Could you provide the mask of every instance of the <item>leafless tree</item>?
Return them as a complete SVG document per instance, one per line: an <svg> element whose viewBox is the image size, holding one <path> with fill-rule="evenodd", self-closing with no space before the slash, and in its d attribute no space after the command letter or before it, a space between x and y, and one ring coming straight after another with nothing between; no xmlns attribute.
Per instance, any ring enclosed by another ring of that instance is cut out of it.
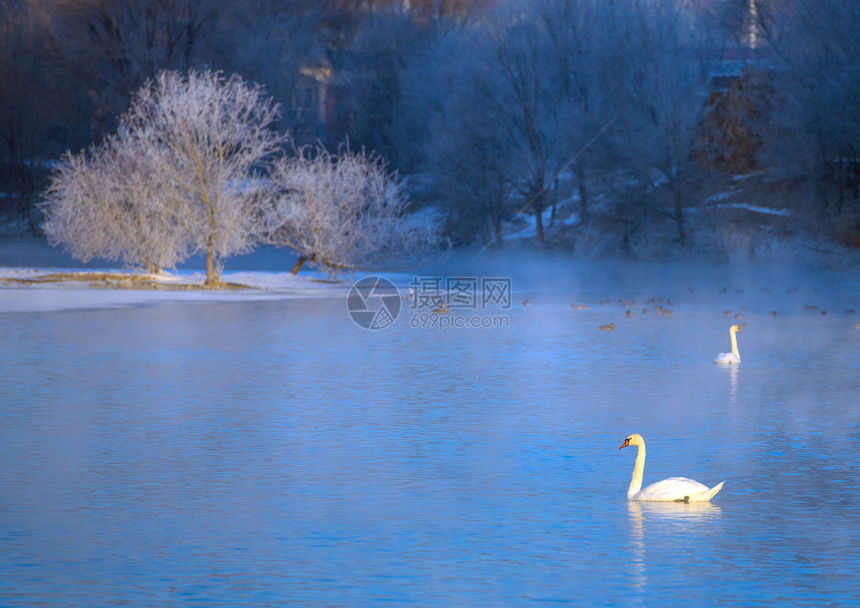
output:
<svg viewBox="0 0 860 608"><path fill-rule="evenodd" d="M589 208L588 173L597 173L594 139L608 119L600 88L598 50L605 47L599 14L600 4L589 0L546 0L537 4L512 0L493 13L451 29L437 51L428 55L406 80L405 99L413 109L410 124L430 124L429 131L416 138L424 141L426 164L449 215L449 233L456 239L487 235L491 241L500 238L502 221L518 209L534 214L539 243L545 239L544 211L555 204L559 173L570 171L577 177L581 218L587 221Z"/></svg>
<svg viewBox="0 0 860 608"><path fill-rule="evenodd" d="M612 26L615 39L626 41L605 54L606 67L603 88L614 106L618 120L613 130L613 152L621 167L632 173L643 188L648 189L661 182L667 184L671 203L668 213L676 224L680 245L685 246L687 237L684 210L683 173L693 166L691 152L701 118L707 91L707 72L705 63L697 53L699 31L691 13L683 2L647 2L640 0L613 3Z"/></svg>
<svg viewBox="0 0 860 608"><path fill-rule="evenodd" d="M405 125L398 123L397 108L402 107L403 81L407 66L435 40L436 28L430 25L419 25L406 13L395 12L369 15L362 20L361 26L343 54L340 76L348 90L346 122L349 126L344 132L329 134L330 143L342 141L347 138L356 145L374 151L399 168L405 166L399 153L397 129Z"/></svg>
<svg viewBox="0 0 860 608"><path fill-rule="evenodd" d="M604 150L601 134L615 121L614 111L603 94L599 72L601 68L601 53L605 52L609 33L602 0L547 0L539 5L538 14L545 29L548 48L547 69L553 81L558 112L557 128L566 144L561 149L566 158L560 168L562 172L571 171L575 177L577 192L579 199L579 215L582 223L589 222L591 197L589 182L595 172L599 172Z"/></svg>
<svg viewBox="0 0 860 608"><path fill-rule="evenodd" d="M188 254L202 253L206 256L207 286L218 286L225 258L252 249L261 235L260 201L267 184L259 173L265 162L280 150L285 137L268 127L276 119L278 108L259 86L248 86L238 75L226 79L221 73L189 71L187 75L165 71L137 92L129 112L123 116L117 134L108 138L105 143L77 156L67 155L55 173L46 201L47 229L53 241L67 245L79 257L103 256L153 268L171 266Z"/></svg>
<svg viewBox="0 0 860 608"><path fill-rule="evenodd" d="M219 27L219 16L228 4L219 0L200 2L193 0L42 0L47 4L53 4L51 29L64 61L75 66L73 74L89 93L92 107L91 126L93 137L98 138L114 129L117 117L128 104L129 95L161 70L184 70L201 63L211 64L216 52L210 47L204 51L207 36L214 38Z"/></svg>
<svg viewBox="0 0 860 608"><path fill-rule="evenodd" d="M66 154L55 168L50 185L44 195L43 208L46 217L44 228L50 243L55 246L61 245L67 248L74 257L86 262L95 257L114 258L114 243L106 224L104 209L101 203L100 192L108 162L107 145L95 146L77 155Z"/></svg>
<svg viewBox="0 0 860 608"><path fill-rule="evenodd" d="M432 231L410 223L406 211L407 206L398 177L388 173L380 158L344 149L337 155L332 155L322 146L300 150L296 156L279 158L275 163L270 178L277 191L265 214L271 243L292 248L301 254L292 272L296 274L305 262L309 262L333 272L363 267L383 257L391 257L418 252L434 240Z"/></svg>
<svg viewBox="0 0 860 608"><path fill-rule="evenodd" d="M68 84L68 76L55 61L56 55L52 53L52 41L45 28L51 17L41 3L18 0L0 0L0 189L8 195L4 204L0 203L0 212L14 212L27 222L34 233L38 232L39 216L34 212L39 190L43 188L47 172L43 167L44 161L57 155L50 139L60 133L68 133L69 129L63 127L75 122L72 112L80 95Z"/></svg>
<svg viewBox="0 0 860 608"><path fill-rule="evenodd" d="M267 160L280 151L285 137L269 128L278 116L278 107L259 85L250 86L237 75L226 78L221 73L188 71L187 75L165 71L135 94L130 112L122 119L129 133L146 147L150 177L187 232L191 252L206 254L207 285L217 286L225 257L251 250L259 238L259 215L255 210L266 185L259 172Z"/></svg>
<svg viewBox="0 0 860 608"><path fill-rule="evenodd" d="M559 169L563 163L568 142L559 129L560 106L552 75L547 69L549 62L545 23L531 15L524 20L522 11L531 10L525 4L514 2L497 15L489 32L492 49L488 68L494 73L499 86L498 93L484 110L492 113L508 131L510 144L522 162L511 167L517 171L515 183L526 209L531 209L535 216L538 242L543 244L545 236L543 213L548 206L550 189Z"/></svg>
<svg viewBox="0 0 860 608"><path fill-rule="evenodd" d="M517 160L512 154L506 131L489 115L473 114L466 109L473 108L472 102L481 103L480 91L471 90L464 96L457 95L448 99L449 125L454 128L435 137L429 153L435 178L436 195L446 208L448 224L446 230L457 242L470 242L477 238L500 245L503 238L503 222L510 219L515 210L513 193L516 189L509 169Z"/></svg>
<svg viewBox="0 0 860 608"><path fill-rule="evenodd" d="M231 41L224 46L223 58L232 70L252 81L264 84L269 94L281 104L281 117L277 126L278 130L287 131L293 141L301 145L319 140L324 114L326 88L333 77L331 62L325 51L325 3L308 0L254 0L235 5L231 10L229 28L225 28L221 38Z"/></svg>
<svg viewBox="0 0 860 608"><path fill-rule="evenodd" d="M811 185L811 217L832 227L838 240L855 247L860 246L860 105L857 94L860 83L860 4L835 0L780 0L760 3L761 28L764 40L775 56L770 74L774 90L774 111L770 112L765 127L763 156L766 166L779 170L783 175L801 179Z"/></svg>
<svg viewBox="0 0 860 608"><path fill-rule="evenodd" d="M46 214L45 230L51 244L65 246L76 258L86 261L96 258L119 260L132 267L142 267L151 273L172 267L187 256L187 240L183 227L158 190L157 182L150 178L147 150L121 130L119 134L77 155L67 153L56 167L43 204Z"/></svg>
<svg viewBox="0 0 860 608"><path fill-rule="evenodd" d="M503 223L512 216L517 171L510 169L520 161L512 146L508 128L491 109L495 105L500 85L493 72L487 69L492 47L474 33L470 26L451 30L439 44L411 67L404 82L400 148L414 155L413 165L423 170L429 178L421 197L439 203L445 215L445 232L456 243L468 243L477 240L501 244Z"/></svg>

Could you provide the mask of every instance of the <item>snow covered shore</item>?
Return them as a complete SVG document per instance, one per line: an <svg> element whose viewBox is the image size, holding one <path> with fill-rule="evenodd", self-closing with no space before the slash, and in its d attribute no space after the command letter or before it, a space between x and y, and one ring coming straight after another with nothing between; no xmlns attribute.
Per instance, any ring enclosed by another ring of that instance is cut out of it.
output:
<svg viewBox="0 0 860 608"><path fill-rule="evenodd" d="M217 301L266 300L292 298L344 297L350 286L349 282L326 282L311 276L295 276L287 272L272 272L252 271L226 272L221 276L224 282L230 284L228 288L215 290L201 289L206 274L194 271L181 271L151 275L115 270L87 270L51 268L12 268L0 267L0 313L21 312L40 312L95 308L134 306L169 301L213 302Z"/></svg>

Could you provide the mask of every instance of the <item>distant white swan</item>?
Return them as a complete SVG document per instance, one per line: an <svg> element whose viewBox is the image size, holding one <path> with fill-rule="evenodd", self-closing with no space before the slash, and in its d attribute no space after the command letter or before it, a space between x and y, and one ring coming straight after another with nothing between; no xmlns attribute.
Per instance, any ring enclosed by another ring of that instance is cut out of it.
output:
<svg viewBox="0 0 860 608"><path fill-rule="evenodd" d="M620 449L630 445L637 446L638 450L631 481L627 494L628 500L639 501L680 502L707 502L720 491L724 483L723 481L711 488L691 479L680 477L672 477L649 485L645 489L641 489L644 470L644 464L646 453L644 439L638 434L632 434L626 438Z"/></svg>
<svg viewBox="0 0 860 608"><path fill-rule="evenodd" d="M732 352L728 353L720 353L714 361L718 364L739 364L741 360L738 349L736 334L740 332L740 327L736 324L730 327L730 335Z"/></svg>

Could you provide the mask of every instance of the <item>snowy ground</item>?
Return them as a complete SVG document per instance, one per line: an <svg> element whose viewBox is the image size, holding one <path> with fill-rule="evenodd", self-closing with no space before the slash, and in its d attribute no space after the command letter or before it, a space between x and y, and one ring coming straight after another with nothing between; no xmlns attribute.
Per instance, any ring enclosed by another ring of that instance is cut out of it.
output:
<svg viewBox="0 0 860 608"><path fill-rule="evenodd" d="M230 257L221 278L223 282L244 286L244 289L200 290L205 278L203 259L192 258L174 270L155 275L135 273L103 260L84 264L74 259L60 248L51 247L42 239L24 236L0 240L0 312L33 312L146 305L168 301L208 302L344 296L352 284L348 277L337 283L328 281L325 274L306 267L297 277L289 273L297 257L293 251L262 246L249 255ZM64 280L44 280L51 275L89 273L86 277ZM148 284L140 285L139 279L146 279Z"/></svg>
<svg viewBox="0 0 860 608"><path fill-rule="evenodd" d="M343 297L350 285L348 281L330 282L313 275L294 276L288 272L243 271L222 273L222 281L245 288L209 290L194 288L204 283L205 275L194 271L181 271L144 276L152 282L144 288L129 281L117 280L117 276L140 276L128 271L90 269L86 270L54 268L16 268L0 267L0 313L19 312L38 312L93 308L135 306L167 301L219 301L264 300L294 298ZM60 274L80 273L81 279L54 280L50 277ZM94 277L102 272L109 272L112 279L92 281L86 279L87 274Z"/></svg>

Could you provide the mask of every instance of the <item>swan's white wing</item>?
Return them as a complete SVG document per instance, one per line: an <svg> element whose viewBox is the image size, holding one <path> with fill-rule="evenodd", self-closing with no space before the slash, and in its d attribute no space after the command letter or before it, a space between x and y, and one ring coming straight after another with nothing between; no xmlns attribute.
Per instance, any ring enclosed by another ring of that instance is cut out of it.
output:
<svg viewBox="0 0 860 608"><path fill-rule="evenodd" d="M634 496L634 500L645 501L676 501L693 500L696 495L709 491L708 487L701 483L691 479L682 477L673 477L652 484L643 489Z"/></svg>

